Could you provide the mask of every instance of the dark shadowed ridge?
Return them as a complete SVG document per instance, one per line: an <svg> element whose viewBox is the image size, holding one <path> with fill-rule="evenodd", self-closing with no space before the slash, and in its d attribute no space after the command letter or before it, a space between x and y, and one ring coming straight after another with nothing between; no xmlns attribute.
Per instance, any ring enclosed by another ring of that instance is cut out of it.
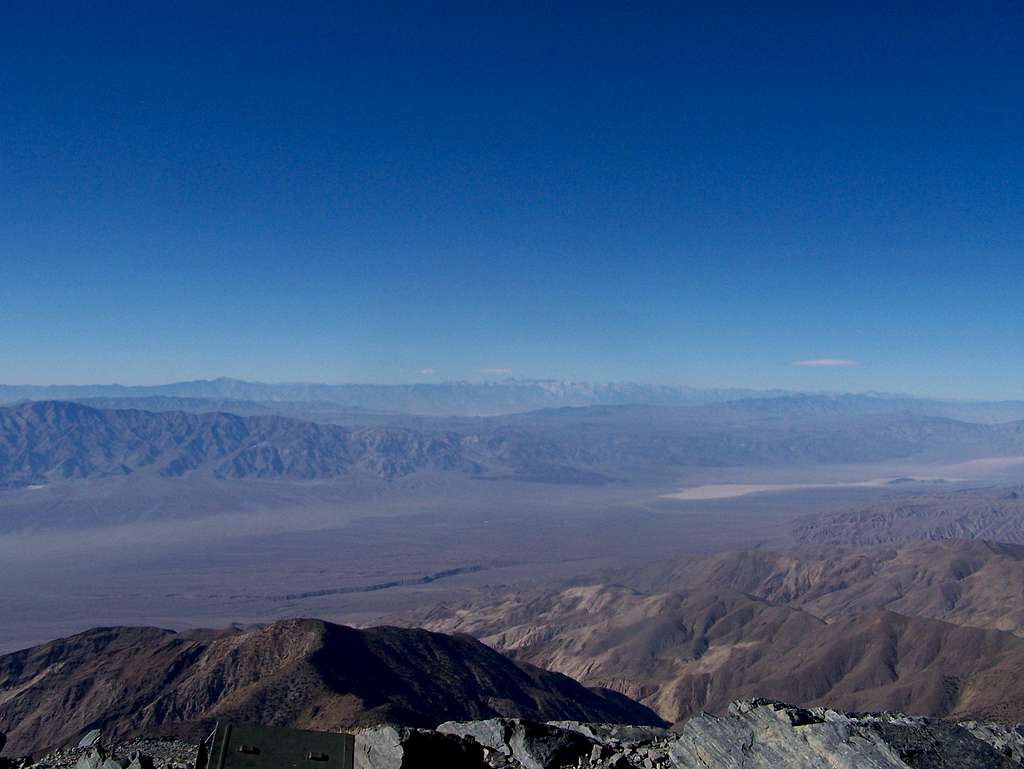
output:
<svg viewBox="0 0 1024 769"><path fill-rule="evenodd" d="M565 676L514 662L469 637L392 627L361 630L311 619L282 620L261 629L246 631L175 633L154 628L101 628L0 657L0 730L9 736L8 752L23 753L67 743L89 728L101 728L111 740L134 734L202 735L216 718L327 730L390 722L430 728L444 721L502 716L645 724L661 723L650 710L623 697L586 688Z"/></svg>

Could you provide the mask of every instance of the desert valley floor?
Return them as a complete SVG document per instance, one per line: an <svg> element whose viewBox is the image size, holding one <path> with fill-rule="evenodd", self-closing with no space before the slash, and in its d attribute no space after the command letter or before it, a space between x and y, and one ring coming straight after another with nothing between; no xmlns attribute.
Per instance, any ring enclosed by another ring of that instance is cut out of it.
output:
<svg viewBox="0 0 1024 769"><path fill-rule="evenodd" d="M425 494L426 481L417 482L414 502L366 491L360 501L338 503L332 485L303 488L303 509L273 510L274 485L268 482L259 492L261 509L246 508L248 484L233 499L230 483L222 482L210 492L218 507L235 502L244 512L203 514L201 487L179 497L177 488L156 485L132 501L165 511L157 519L49 531L45 525L0 536L0 600L20 621L0 627L0 651L8 651L93 626L131 624L183 628L259 623L290 616L312 616L359 625L402 621L433 605L470 600L515 589L583 582L605 570L727 550L784 546L794 542L794 526L806 517L931 492L973 488L1019 480L1020 463L1005 460L924 466L905 464L816 468L785 471L701 471L710 485L742 484L762 491L712 499L676 499L673 487L581 487L494 481L445 482ZM84 499L73 489L1 491L10 510L62 516ZM191 516L186 524L165 512L177 503ZM945 483L904 479L937 476L959 479ZM695 472L684 476L686 488L701 487ZM875 478L902 479L897 483L856 483ZM100 505L115 495L107 492L90 506Z"/></svg>

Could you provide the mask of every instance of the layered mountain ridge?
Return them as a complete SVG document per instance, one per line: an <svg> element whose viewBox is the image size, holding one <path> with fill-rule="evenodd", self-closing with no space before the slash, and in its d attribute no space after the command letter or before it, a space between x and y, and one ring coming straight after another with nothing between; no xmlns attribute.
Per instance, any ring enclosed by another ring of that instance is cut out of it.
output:
<svg viewBox="0 0 1024 769"><path fill-rule="evenodd" d="M1024 691L1017 682L1024 667L1024 606L1019 587L1024 581L1024 549L981 542L948 541L882 549L824 548L787 551L746 551L610 574L604 581L555 590L511 593L492 602L437 607L414 620L443 632L466 632L514 658L568 674L586 684L611 688L641 701L672 722L705 710L718 712L736 697L766 696L808 705L829 703L854 710L889 710L961 718L989 718L1013 722L1024 719Z"/></svg>

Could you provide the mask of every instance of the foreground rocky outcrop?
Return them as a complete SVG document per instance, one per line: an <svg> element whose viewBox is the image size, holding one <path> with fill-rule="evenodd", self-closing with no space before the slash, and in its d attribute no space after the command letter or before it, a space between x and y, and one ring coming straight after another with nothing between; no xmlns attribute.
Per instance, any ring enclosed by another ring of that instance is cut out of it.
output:
<svg viewBox="0 0 1024 769"><path fill-rule="evenodd" d="M194 769L198 752L198 744L173 738L139 738L113 743L105 742L98 730L92 730L79 742L50 752L40 757L24 756L13 758L0 758L0 769Z"/></svg>
<svg viewBox="0 0 1024 769"><path fill-rule="evenodd" d="M802 709L765 699L733 702L725 716L699 715L672 731L651 727L629 727L563 722L537 723L508 719L444 723L432 732L376 727L357 735L357 767L364 769L402 769L437 766L452 769L564 769L568 767L592 767L596 769L821 769L1006 769L1024 766L1024 737L1018 729L976 722L959 723L893 714L850 715L826 708ZM435 745L456 760L430 755L428 745Z"/></svg>
<svg viewBox="0 0 1024 769"><path fill-rule="evenodd" d="M1012 769L1024 766L1024 736L1020 728L977 722L955 722L893 714L848 714L827 708L803 709L768 700L735 701L724 716L699 715L674 730L655 727L593 724L570 721L539 722L507 718L446 722L431 730L388 725L368 727L356 733L355 769L755 769ZM195 747L177 740L135 740L107 749L100 738L88 734L77 747L57 751L37 760L7 760L7 767L30 769L182 769L195 763Z"/></svg>

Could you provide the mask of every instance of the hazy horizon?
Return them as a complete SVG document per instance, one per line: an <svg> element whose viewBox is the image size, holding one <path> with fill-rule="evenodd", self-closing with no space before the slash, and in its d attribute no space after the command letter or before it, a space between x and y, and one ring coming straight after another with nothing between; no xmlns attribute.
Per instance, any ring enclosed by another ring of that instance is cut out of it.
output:
<svg viewBox="0 0 1024 769"><path fill-rule="evenodd" d="M1019 398L979 397L951 394L899 391L885 391L872 389L856 390L769 387L763 388L738 384L696 385L685 382L650 381L626 379L612 380L580 379L549 377L520 377L495 375L490 377L479 376L475 378L447 379L433 376L416 380L392 381L368 381L264 380L225 376L211 376L150 382L112 381L22 382L0 381L0 387L45 389L50 388L94 388L155 389L190 384L226 382L275 387L302 386L353 387L405 387L423 385L464 385L468 386L556 384L583 387L637 386L643 388L668 388L677 390L740 392L756 397L762 395L772 397L799 395L828 397L835 396L854 396L888 398L927 399L970 402L987 402L1024 400L1024 394Z"/></svg>

